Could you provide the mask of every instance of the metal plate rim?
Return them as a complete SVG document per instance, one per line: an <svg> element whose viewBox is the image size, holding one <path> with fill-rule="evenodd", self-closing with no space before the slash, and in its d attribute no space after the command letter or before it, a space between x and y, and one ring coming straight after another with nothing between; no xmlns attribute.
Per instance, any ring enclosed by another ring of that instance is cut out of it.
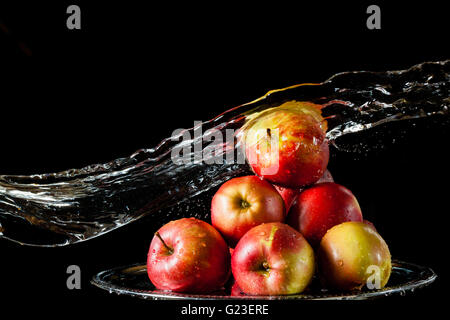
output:
<svg viewBox="0 0 450 320"><path fill-rule="evenodd" d="M392 260L393 269L401 267L421 270L421 273L427 273L423 278L416 280L409 281L403 284L383 288L378 290L366 292L350 292L342 294L338 294L331 292L322 296L318 296L305 294L274 296L252 296L248 295L238 296L206 294L190 294L170 292L159 292L137 289L132 289L107 282L102 279L110 273L145 265L141 263L137 263L125 266L117 267L102 271L96 274L91 280L91 284L110 293L115 293L119 295L126 295L136 297L143 299L160 300L245 300L318 300L362 300L378 298L408 291L413 291L417 288L421 288L431 284L436 280L437 274L430 268L411 263L398 260Z"/></svg>

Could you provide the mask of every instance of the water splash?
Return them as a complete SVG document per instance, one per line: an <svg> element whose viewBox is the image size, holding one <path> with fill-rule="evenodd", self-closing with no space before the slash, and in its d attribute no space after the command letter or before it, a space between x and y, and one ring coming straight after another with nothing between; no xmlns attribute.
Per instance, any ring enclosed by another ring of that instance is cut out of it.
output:
<svg viewBox="0 0 450 320"><path fill-rule="evenodd" d="M175 164L171 159L171 151L179 143L178 139L167 138L154 148L140 150L129 157L117 159L108 163L91 165L81 169L71 169L63 172L25 176L13 175L0 175L0 237L22 244L41 246L60 246L87 240L113 230L147 215L157 215L163 212L170 215L192 215L189 205L207 207L204 203L197 203L195 196L209 191L233 176L249 173L249 167L226 159L239 159L239 142L221 145L223 155L233 153L233 157L224 157L223 163L209 164L199 161L192 161L188 164ZM250 114L293 100L311 102L323 106L323 113L328 122L327 138L338 149L344 150L350 146L340 143L342 137L350 135L357 137L359 133L378 126L396 121L441 115L447 117L449 113L450 60L439 62L427 62L402 71L374 72L347 72L338 74L319 84L302 84L268 92L265 96L227 111L213 119L202 124L204 133L213 128L223 132L227 129L239 129ZM206 134L195 138L195 127L187 130L194 138L184 142L189 149L204 139ZM353 144L362 143L355 138Z"/></svg>

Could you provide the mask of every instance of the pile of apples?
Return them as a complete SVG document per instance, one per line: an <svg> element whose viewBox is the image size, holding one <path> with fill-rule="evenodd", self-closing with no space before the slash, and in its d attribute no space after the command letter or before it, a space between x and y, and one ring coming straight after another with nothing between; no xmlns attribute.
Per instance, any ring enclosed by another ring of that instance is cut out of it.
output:
<svg viewBox="0 0 450 320"><path fill-rule="evenodd" d="M245 148L247 159L252 159L250 166L256 175L233 178L222 185L213 197L211 205L211 224L194 218L186 218L169 222L156 232L149 249L147 267L149 278L156 288L175 292L204 293L220 290L233 274L231 294L268 295L284 295L301 293L306 289L316 274L325 288L341 290L358 290L365 286L373 268L377 267L380 287L385 286L391 273L391 258L388 246L371 223L364 220L357 200L350 190L334 182L327 168L329 157L328 143L326 139L326 121L322 118L319 106L308 103L290 101L278 107L266 110L252 119L245 132ZM276 158L270 150L274 140L278 143Z"/></svg>

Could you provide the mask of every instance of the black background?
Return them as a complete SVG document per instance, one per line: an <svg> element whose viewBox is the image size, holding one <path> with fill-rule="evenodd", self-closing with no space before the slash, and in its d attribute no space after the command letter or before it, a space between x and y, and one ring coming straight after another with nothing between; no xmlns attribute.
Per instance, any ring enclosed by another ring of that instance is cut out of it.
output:
<svg viewBox="0 0 450 320"><path fill-rule="evenodd" d="M366 8L370 3L328 3L316 0L313 4L293 3L222 2L205 4L168 2L164 5L147 2L74 1L36 2L15 1L13 5L0 3L1 138L0 170L1 174L20 174L56 171L110 160L130 154L138 149L153 146L177 128L191 127L195 120L207 120L230 107L249 101L272 89L303 82L319 82L340 71L403 69L422 61L448 59L448 19L442 6L428 1L422 4L377 2L382 9L382 30L366 29ZM413 313L418 309L440 308L442 293L450 282L446 267L448 227L448 121L437 120L432 126L419 122L405 133L390 127L397 142L364 154L339 152L333 149L329 167L336 181L350 188L358 198L366 218L374 222L396 258L433 267L440 277L431 287L403 297L386 298L374 302L328 303L326 308L316 303L271 303L271 319L279 318L289 312L311 316L357 314L399 315ZM21 303L15 312L54 315L62 318L79 314L118 315L121 310L131 316L156 317L156 311L181 319L179 309L187 303L154 302L110 295L91 286L88 281L92 275L106 268L145 260L148 246L156 226L146 219L96 239L69 247L52 249L23 247L0 240L0 284L2 309ZM82 30L66 30L66 10L68 4L79 4L82 12ZM72 264L80 265L82 272L82 291L66 289L66 267Z"/></svg>

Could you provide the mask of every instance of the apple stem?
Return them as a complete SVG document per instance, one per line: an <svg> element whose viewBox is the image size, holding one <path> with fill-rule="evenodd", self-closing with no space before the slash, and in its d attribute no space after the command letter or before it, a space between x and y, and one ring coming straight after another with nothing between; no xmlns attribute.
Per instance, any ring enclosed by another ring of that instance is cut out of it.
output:
<svg viewBox="0 0 450 320"><path fill-rule="evenodd" d="M265 270L269 270L270 268L269 264L265 261L264 261L262 265Z"/></svg>
<svg viewBox="0 0 450 320"><path fill-rule="evenodd" d="M168 250L169 254L172 254L173 253L173 249L166 244L165 241L164 241L159 233L160 232L155 232L155 236L159 239L167 250Z"/></svg>
<svg viewBox="0 0 450 320"><path fill-rule="evenodd" d="M271 129L269 128L267 128L267 134L270 139L271 137Z"/></svg>

